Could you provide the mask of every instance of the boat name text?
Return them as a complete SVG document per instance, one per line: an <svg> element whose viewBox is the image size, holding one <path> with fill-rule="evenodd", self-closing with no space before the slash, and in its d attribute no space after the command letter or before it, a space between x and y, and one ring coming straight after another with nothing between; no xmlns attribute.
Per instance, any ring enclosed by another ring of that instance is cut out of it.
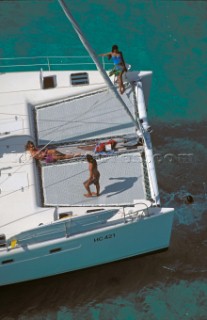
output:
<svg viewBox="0 0 207 320"><path fill-rule="evenodd" d="M97 242L110 239L115 238L115 233L111 234L107 234L107 235L95 238L94 237L94 242Z"/></svg>

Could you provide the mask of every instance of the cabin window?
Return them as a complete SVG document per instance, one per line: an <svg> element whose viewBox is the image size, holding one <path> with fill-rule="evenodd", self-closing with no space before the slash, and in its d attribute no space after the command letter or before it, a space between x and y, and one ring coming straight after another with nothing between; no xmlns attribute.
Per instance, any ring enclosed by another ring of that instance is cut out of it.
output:
<svg viewBox="0 0 207 320"><path fill-rule="evenodd" d="M104 210L104 208L99 208L101 209L90 209L85 212L88 213L100 211Z"/></svg>
<svg viewBox="0 0 207 320"><path fill-rule="evenodd" d="M5 247L6 245L6 238L5 234L0 234L0 247Z"/></svg>
<svg viewBox="0 0 207 320"><path fill-rule="evenodd" d="M14 262L14 260L12 259L8 259L10 260L6 260L2 261L2 264L6 264Z"/></svg>
<svg viewBox="0 0 207 320"><path fill-rule="evenodd" d="M70 213L60 213L59 215L59 219L62 219L71 217L73 215Z"/></svg>
<svg viewBox="0 0 207 320"><path fill-rule="evenodd" d="M53 249L52 250L51 248L50 253L54 253L59 252L63 249L60 248L55 248Z"/></svg>
<svg viewBox="0 0 207 320"><path fill-rule="evenodd" d="M45 89L55 88L57 85L57 81L56 76L46 76L42 78L42 88Z"/></svg>
<svg viewBox="0 0 207 320"><path fill-rule="evenodd" d="M88 73L84 72L80 73L74 73L70 75L70 81L73 86L83 85L87 85L89 84L89 80Z"/></svg>

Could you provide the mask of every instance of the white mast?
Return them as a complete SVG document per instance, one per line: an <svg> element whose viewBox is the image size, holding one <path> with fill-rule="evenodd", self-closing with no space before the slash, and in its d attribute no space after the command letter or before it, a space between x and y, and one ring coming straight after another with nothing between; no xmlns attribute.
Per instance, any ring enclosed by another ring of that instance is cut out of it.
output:
<svg viewBox="0 0 207 320"><path fill-rule="evenodd" d="M71 14L63 0L58 0L60 5L62 8L65 14L71 23L74 29L78 35L82 43L86 49L96 65L104 80L106 84L109 88L115 95L116 97L122 105L127 113L130 117L134 124L140 130L137 120L136 121L126 105L122 99L106 73L98 59L96 54L89 43L88 42L80 29L77 23Z"/></svg>
<svg viewBox="0 0 207 320"><path fill-rule="evenodd" d="M154 194L156 199L156 203L159 203L159 194L155 172L153 157L151 143L149 139L148 140L149 133L145 130L140 122L139 118L135 119L131 113L127 106L119 94L109 78L106 72L99 61L96 54L86 39L79 27L77 23L69 11L64 2L64 0L58 0L60 5L62 8L65 14L71 23L74 29L78 35L82 43L86 49L96 65L104 80L106 84L109 88L115 95L116 97L124 108L128 115L129 115L135 126L138 130L137 133L140 133L145 143L146 156L148 161L148 166L149 166L148 170L150 175L152 172L152 178L150 179L152 184L152 189L154 190Z"/></svg>

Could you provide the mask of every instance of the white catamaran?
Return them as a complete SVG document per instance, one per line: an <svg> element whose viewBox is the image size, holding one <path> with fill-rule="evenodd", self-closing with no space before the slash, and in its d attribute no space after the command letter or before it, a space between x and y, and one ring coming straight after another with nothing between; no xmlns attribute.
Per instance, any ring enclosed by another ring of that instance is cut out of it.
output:
<svg viewBox="0 0 207 320"><path fill-rule="evenodd" d="M58 1L97 67L97 71L80 70L46 71L4 72L0 73L0 196L0 286L46 277L115 261L168 248L170 241L173 219L173 209L161 207L154 164L150 133L151 129L147 119L147 108L152 72L128 71L125 75L125 92L120 96L115 82L111 81L107 73L87 41L62 0ZM98 197L86 197L83 183L88 177L88 165L85 154L90 154L96 159L100 173L101 192ZM26 141L32 141L37 147L39 151L55 149L62 153L72 155L67 159L61 159L55 162L34 158L25 149Z"/></svg>

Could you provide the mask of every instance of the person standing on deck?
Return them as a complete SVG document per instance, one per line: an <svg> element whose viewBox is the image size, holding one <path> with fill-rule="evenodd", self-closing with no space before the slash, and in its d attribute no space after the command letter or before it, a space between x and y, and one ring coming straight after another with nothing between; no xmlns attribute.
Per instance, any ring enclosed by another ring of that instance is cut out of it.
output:
<svg viewBox="0 0 207 320"><path fill-rule="evenodd" d="M113 59L112 60L114 64L114 68L111 73L111 75L114 74L118 76L118 81L120 93L123 94L125 90L125 88L123 82L122 76L124 72L127 72L127 70L123 56L122 52L120 51L119 50L117 45L113 45L112 47L112 51L107 53L101 54L98 55L101 56L108 56L109 59Z"/></svg>
<svg viewBox="0 0 207 320"><path fill-rule="evenodd" d="M100 176L100 172L98 171L97 164L96 160L90 155L88 154L87 153L86 158L89 164L89 178L83 183L85 188L86 189L88 193L83 195L86 197L99 196L100 192L100 186L99 182ZM96 193L92 192L91 193L90 186L92 184L94 184L96 188Z"/></svg>

